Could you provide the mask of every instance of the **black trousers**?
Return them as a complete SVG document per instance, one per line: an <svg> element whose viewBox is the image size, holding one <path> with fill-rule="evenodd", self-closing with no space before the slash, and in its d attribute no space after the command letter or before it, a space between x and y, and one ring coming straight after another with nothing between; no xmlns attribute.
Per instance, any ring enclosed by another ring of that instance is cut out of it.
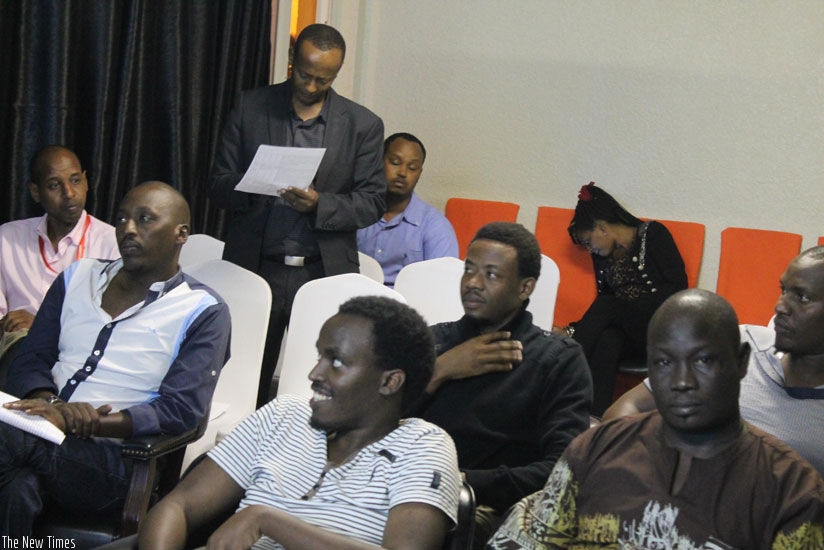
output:
<svg viewBox="0 0 824 550"><path fill-rule="evenodd" d="M269 323L260 376L257 401L257 409L270 401L270 392L273 376L276 368L284 333L288 326L295 295L300 287L309 281L324 277L323 263L319 261L302 267L287 266L282 263L263 259L258 274L267 281L272 291L272 303Z"/></svg>

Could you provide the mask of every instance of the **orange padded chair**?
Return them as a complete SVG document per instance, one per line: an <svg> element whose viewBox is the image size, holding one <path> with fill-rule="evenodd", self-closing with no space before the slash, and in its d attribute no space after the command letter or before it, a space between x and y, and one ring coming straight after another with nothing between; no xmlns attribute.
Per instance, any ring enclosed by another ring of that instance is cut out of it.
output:
<svg viewBox="0 0 824 550"><path fill-rule="evenodd" d="M516 222L520 206L514 203L460 198L449 198L445 207L445 215L452 225L457 237L459 248L459 258L464 259L470 242L480 228L487 223L495 221Z"/></svg>
<svg viewBox="0 0 824 550"><path fill-rule="evenodd" d="M560 271L560 281L555 308L554 325L564 326L581 318L596 297L596 286L590 254L583 248L574 245L569 237L567 229L574 213L573 209L544 206L538 208L538 212L535 233L543 254L555 261Z"/></svg>
<svg viewBox="0 0 824 550"><path fill-rule="evenodd" d="M665 226L670 232L673 238L685 265L685 270L687 275L689 288L696 288L702 259L705 235L705 226L699 223L691 222L664 220L657 220Z"/></svg>
<svg viewBox="0 0 824 550"><path fill-rule="evenodd" d="M801 251L802 235L784 232L741 228L727 228L721 232L721 248L716 292L727 299L734 307L740 323L766 325L771 318L779 290L779 280L789 262Z"/></svg>
<svg viewBox="0 0 824 550"><path fill-rule="evenodd" d="M824 236L820 236L822 237L819 237L817 245L824 245Z"/></svg>

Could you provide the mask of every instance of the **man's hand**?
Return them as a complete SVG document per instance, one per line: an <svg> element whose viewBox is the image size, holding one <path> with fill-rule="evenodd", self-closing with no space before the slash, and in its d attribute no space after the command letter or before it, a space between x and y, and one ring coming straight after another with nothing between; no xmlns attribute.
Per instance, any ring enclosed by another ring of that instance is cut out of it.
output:
<svg viewBox="0 0 824 550"><path fill-rule="evenodd" d="M281 198L295 210L302 213L308 213L316 210L319 196L317 192L310 186L306 191L298 188L292 187L279 191Z"/></svg>
<svg viewBox="0 0 824 550"><path fill-rule="evenodd" d="M260 513L266 513L266 507L261 505L251 505L235 513L210 536L207 543L207 550L240 549L250 548L263 536L260 526Z"/></svg>
<svg viewBox="0 0 824 550"><path fill-rule="evenodd" d="M50 403L43 399L35 398L33 399L26 399L10 402L3 405L7 409L23 411L31 415L41 416L49 421L64 433L67 433L65 420L63 414L58 410L58 406Z"/></svg>
<svg viewBox="0 0 824 550"><path fill-rule="evenodd" d="M445 381L476 376L494 372L511 370L513 366L523 360L521 341L510 340L511 334L507 332L493 332L470 339L442 354L437 358L434 372L426 391L433 394Z"/></svg>
<svg viewBox="0 0 824 550"><path fill-rule="evenodd" d="M17 331L30 328L34 319L34 315L26 310L20 309L9 312L4 318L0 319L0 327L1 331L10 332L17 332Z"/></svg>
<svg viewBox="0 0 824 550"><path fill-rule="evenodd" d="M98 434L100 430L100 421L101 417L108 415L112 409L111 405L102 405L96 409L91 405L87 403L59 403L57 408L63 416L66 428L63 432L72 434L80 438L85 439Z"/></svg>

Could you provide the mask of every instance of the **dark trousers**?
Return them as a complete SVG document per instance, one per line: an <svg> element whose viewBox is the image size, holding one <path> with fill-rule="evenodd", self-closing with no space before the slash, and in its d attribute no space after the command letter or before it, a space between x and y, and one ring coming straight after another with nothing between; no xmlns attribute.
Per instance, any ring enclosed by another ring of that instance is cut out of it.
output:
<svg viewBox="0 0 824 550"><path fill-rule="evenodd" d="M580 321L575 324L574 339L580 343L590 367L593 383L593 401L592 414L600 417L612 402L618 365L623 358L645 357L646 337L646 320L643 315L628 314L626 305L613 296L605 295L597 297Z"/></svg>
<svg viewBox="0 0 824 550"><path fill-rule="evenodd" d="M324 276L323 262L317 262L301 267L286 266L281 262L262 260L259 274L269 283L272 293L272 305L262 364L258 391L257 406L259 408L268 402L273 375L276 368L284 333L288 325L295 295L299 288L307 282Z"/></svg>
<svg viewBox="0 0 824 550"><path fill-rule="evenodd" d="M83 440L68 435L60 446L6 424L0 422L0 535L18 538L31 535L33 523L42 510L45 496L63 509L75 512L101 513L114 516L122 509L128 489L132 466L122 458L119 442Z"/></svg>

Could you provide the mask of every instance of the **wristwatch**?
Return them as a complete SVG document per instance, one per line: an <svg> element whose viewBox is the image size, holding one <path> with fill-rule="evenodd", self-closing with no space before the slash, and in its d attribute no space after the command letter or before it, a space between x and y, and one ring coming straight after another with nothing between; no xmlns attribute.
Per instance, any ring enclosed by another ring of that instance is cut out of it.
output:
<svg viewBox="0 0 824 550"><path fill-rule="evenodd" d="M56 395L51 395L45 400L50 404L55 405L59 403L65 403L65 401L60 398Z"/></svg>

